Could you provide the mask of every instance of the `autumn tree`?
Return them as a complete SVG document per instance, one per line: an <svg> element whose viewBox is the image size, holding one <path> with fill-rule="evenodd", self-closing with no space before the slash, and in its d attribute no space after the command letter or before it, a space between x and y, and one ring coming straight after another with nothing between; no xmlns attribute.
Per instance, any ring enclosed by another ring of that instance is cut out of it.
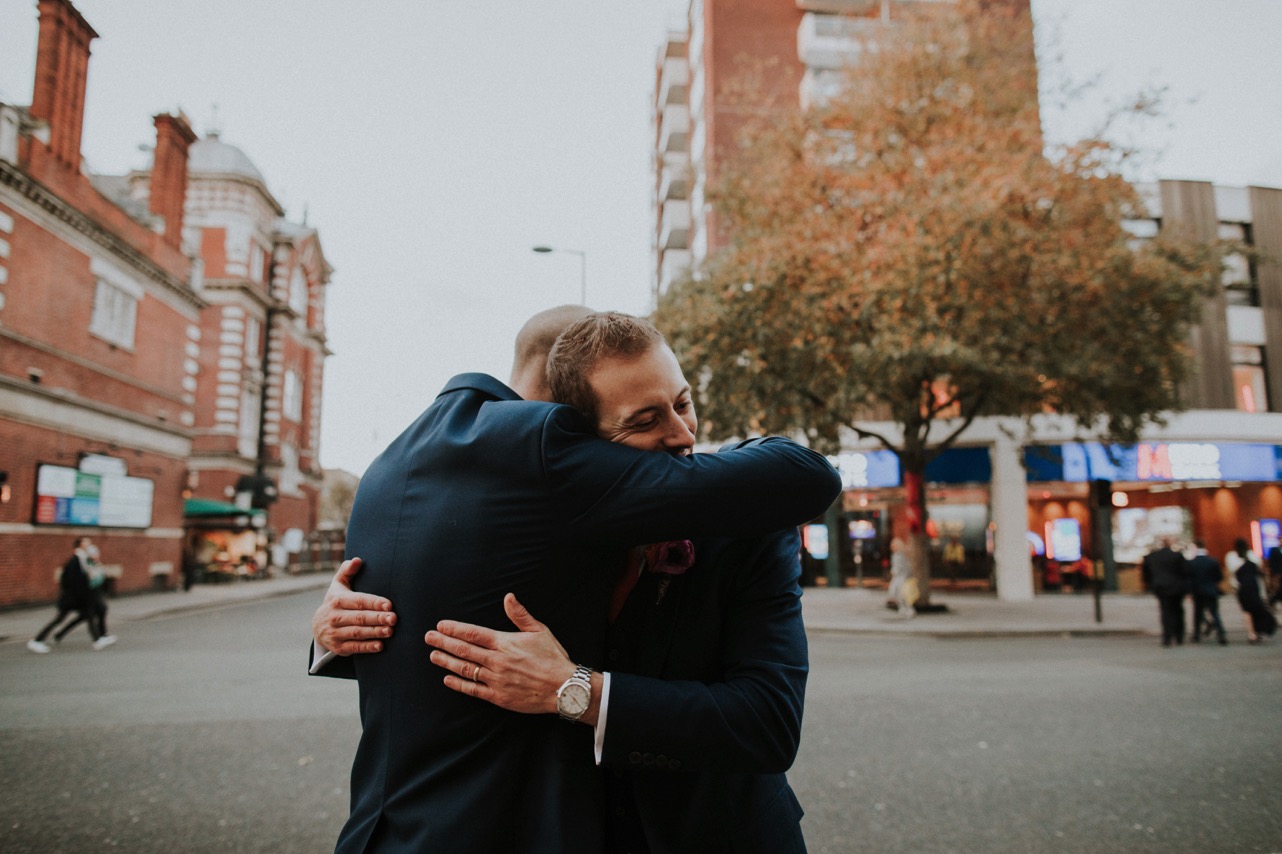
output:
<svg viewBox="0 0 1282 854"><path fill-rule="evenodd" d="M923 475L926 465L981 416L1024 416L1056 411L1107 441L1133 442L1145 426L1180 406L1179 389L1191 369L1187 340L1204 292L1219 271L1216 248L1160 238L1138 245L1123 223L1145 215L1135 191L1119 172L1125 153L1099 138L1043 153L1030 18L1020 3L925 4L927 12L882 28L863 49L840 92L820 106L779 114L751 129L710 192L729 245L660 299L655 317L698 382L700 416L709 440L763 432L801 432L820 449L837 450L843 427L898 454L908 503L909 552L921 589L928 594Z"/></svg>

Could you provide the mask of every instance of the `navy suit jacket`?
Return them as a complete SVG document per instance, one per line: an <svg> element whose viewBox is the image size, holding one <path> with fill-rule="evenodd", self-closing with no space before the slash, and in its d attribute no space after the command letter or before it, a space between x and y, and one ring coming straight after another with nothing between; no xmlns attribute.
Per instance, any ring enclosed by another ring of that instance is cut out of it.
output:
<svg viewBox="0 0 1282 854"><path fill-rule="evenodd" d="M612 850L712 854L731 851L782 854L806 851L799 824L803 812L783 773L795 759L800 737L808 658L800 601L800 541L795 529L751 539L695 539L695 565L663 586L662 576L644 572L609 632L607 663L611 681L602 763L611 766L607 780Z"/></svg>
<svg viewBox="0 0 1282 854"><path fill-rule="evenodd" d="M1189 575L1187 562L1183 555L1168 547L1162 547L1145 555L1141 563L1142 577L1154 594L1160 597L1183 596L1189 592Z"/></svg>
<svg viewBox="0 0 1282 854"><path fill-rule="evenodd" d="M486 375L466 374L452 380L429 408L372 463L358 489L348 529L347 554L365 561L354 588L390 598L398 616L397 630L382 653L345 660L358 679L363 732L353 766L351 815L340 836L337 851L578 852L600 850L603 840L600 776L592 761L592 729L544 716L516 715L446 689L422 639L425 632L447 617L509 631L501 597L511 591L555 633L575 661L601 668L608 600L620 563L620 547L694 535L741 536L798 524L824 511L841 487L825 458L784 439L757 440L733 451L682 458L640 451L594 438L584 418L568 407L522 400L503 384Z"/></svg>
<svg viewBox="0 0 1282 854"><path fill-rule="evenodd" d="M1196 596L1212 598L1221 596L1219 586L1224 577L1224 573L1221 564L1214 558L1207 554L1198 554L1187 561L1187 571L1191 581L1192 593Z"/></svg>

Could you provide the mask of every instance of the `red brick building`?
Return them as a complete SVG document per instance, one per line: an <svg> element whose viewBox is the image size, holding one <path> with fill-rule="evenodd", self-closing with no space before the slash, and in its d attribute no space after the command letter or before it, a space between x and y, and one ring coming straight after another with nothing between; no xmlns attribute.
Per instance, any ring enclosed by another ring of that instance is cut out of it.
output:
<svg viewBox="0 0 1282 854"><path fill-rule="evenodd" d="M315 229L288 221L261 174L243 152L212 133L191 146L185 222L190 244L199 246L203 268L200 292L210 305L202 314L200 364L195 433L188 486L192 496L267 509L266 526L276 564L294 563L305 539L317 528L322 475L318 454L325 337L325 292L332 270L326 261ZM130 175L135 193L145 198L150 175Z"/></svg>
<svg viewBox="0 0 1282 854"><path fill-rule="evenodd" d="M246 155L212 135L198 141L185 116L157 115L153 167L125 176L90 175L82 166L80 148L90 44L98 35L68 0L38 0L40 34L31 106L0 104L0 606L53 599L57 592L54 576L79 534L92 535L118 592L172 584L194 542L208 540L233 559L243 554L296 566L317 523L321 476L317 447L323 367L325 289L330 273L314 229L290 222ZM194 517L185 502L192 498L221 503L222 515Z"/></svg>
<svg viewBox="0 0 1282 854"><path fill-rule="evenodd" d="M156 180L149 207L126 209L108 199L81 168L80 145L90 44L98 35L68 1L40 0L37 66L32 102L28 108L0 104L0 473L0 605L56 596L52 571L68 557L76 534L93 535L118 589L140 589L173 572L180 559L183 530L183 494L194 426L193 362L186 358L186 346L196 335L205 301L191 287L191 262L181 249L187 149L195 137L183 116L156 115Z"/></svg>

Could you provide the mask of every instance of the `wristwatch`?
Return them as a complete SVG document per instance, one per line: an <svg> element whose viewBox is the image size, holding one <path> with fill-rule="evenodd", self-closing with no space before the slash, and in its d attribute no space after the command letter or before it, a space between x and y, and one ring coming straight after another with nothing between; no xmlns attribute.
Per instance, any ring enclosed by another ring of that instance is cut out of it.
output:
<svg viewBox="0 0 1282 854"><path fill-rule="evenodd" d="M557 710L561 718L570 721L577 721L585 714L589 707L591 699L591 670L585 667L577 665L573 675L564 682L556 692Z"/></svg>

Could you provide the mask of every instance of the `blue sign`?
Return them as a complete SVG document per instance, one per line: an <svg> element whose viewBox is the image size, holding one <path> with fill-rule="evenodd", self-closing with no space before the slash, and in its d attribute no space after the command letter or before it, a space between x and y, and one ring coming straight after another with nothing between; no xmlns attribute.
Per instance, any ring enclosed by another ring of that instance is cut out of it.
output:
<svg viewBox="0 0 1282 854"><path fill-rule="evenodd" d="M991 458L987 447L977 448L951 448L944 451L928 464L925 471L925 482L930 483L962 484L967 483L987 483L991 481Z"/></svg>
<svg viewBox="0 0 1282 854"><path fill-rule="evenodd" d="M1262 555L1266 557L1271 553L1272 549L1282 546L1282 521L1272 518L1262 518L1258 520L1259 526L1262 550Z"/></svg>
<svg viewBox="0 0 1282 854"><path fill-rule="evenodd" d="M864 452L846 452L828 459L841 475L843 489L880 488L900 486L900 470L898 456L891 451L881 450Z"/></svg>
<svg viewBox="0 0 1282 854"><path fill-rule="evenodd" d="M1094 479L1117 481L1228 481L1275 482L1282 478L1282 447L1262 444L1173 443L1146 443L1130 446L1083 443L1026 447L1024 453L1027 480L1031 482L1087 482Z"/></svg>
<svg viewBox="0 0 1282 854"><path fill-rule="evenodd" d="M886 450L860 452L847 452L828 458L841 475L844 489L897 487L902 485L900 463L896 454ZM940 454L927 465L924 475L926 483L958 484L971 483L988 483L991 479L991 460L988 448L950 448Z"/></svg>

